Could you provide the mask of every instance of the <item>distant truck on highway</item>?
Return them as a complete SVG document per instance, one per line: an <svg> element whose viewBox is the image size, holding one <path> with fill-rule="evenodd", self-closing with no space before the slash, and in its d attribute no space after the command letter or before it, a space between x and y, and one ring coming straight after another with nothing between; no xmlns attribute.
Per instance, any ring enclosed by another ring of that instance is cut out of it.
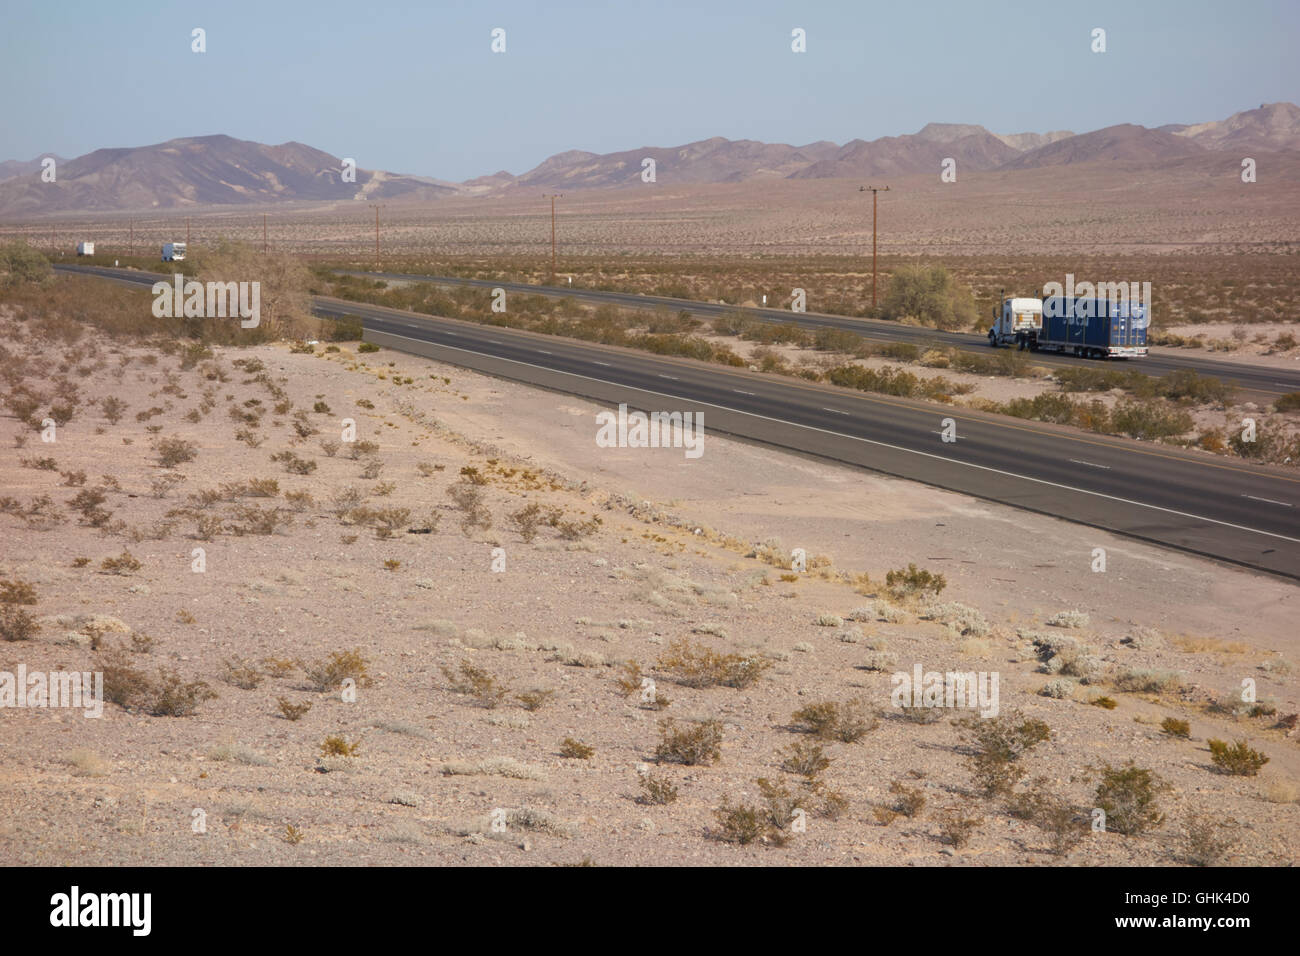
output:
<svg viewBox="0 0 1300 956"><path fill-rule="evenodd" d="M76 254L79 256L94 256L94 243L84 241L78 243L76 249Z"/></svg>
<svg viewBox="0 0 1300 956"><path fill-rule="evenodd" d="M186 253L186 243L182 242L165 243L162 247L162 261L180 261L185 259Z"/></svg>
<svg viewBox="0 0 1300 956"><path fill-rule="evenodd" d="M1088 297L1051 296L1044 299L1008 298L1003 300L1001 313L994 312L995 322L988 335L991 347L1014 343L1020 349L1056 351L1086 358L1117 358L1140 357L1148 354L1147 333L1150 317L1147 307L1139 301Z"/></svg>

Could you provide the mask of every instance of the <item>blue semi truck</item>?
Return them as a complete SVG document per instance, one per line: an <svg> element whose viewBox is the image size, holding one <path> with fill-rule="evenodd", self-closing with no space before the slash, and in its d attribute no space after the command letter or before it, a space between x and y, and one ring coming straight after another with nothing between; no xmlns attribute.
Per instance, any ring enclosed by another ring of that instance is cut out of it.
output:
<svg viewBox="0 0 1300 956"><path fill-rule="evenodd" d="M1054 351L1089 358L1124 358L1148 355L1147 334L1150 319L1149 308L1137 300L1060 296L1050 296L1042 299L1004 299L1001 313L994 309L995 322L988 334L990 345L1016 344L1021 349Z"/></svg>

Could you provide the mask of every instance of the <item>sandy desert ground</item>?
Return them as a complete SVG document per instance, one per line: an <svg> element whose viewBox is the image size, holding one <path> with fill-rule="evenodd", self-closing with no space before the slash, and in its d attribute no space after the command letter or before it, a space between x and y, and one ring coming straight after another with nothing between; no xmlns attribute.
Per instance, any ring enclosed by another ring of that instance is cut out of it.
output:
<svg viewBox="0 0 1300 956"><path fill-rule="evenodd" d="M1070 254L1260 253L1293 252L1300 239L1300 173L1291 159L1252 184L1241 183L1233 171L1172 167L1157 172L1112 164L1015 172L959 173L957 183L940 183L938 176L909 176L892 182L879 201L878 243L880 255L960 256ZM682 186L665 181L633 187L574 191L557 200L558 237L563 255L599 256L673 253L680 256L747 255L863 255L872 252L871 194L859 193L857 180L773 180L766 182ZM24 237L37 246L53 243L70 253L78 240L95 240L102 250L125 254L133 236L136 252L189 236L195 245L225 237L261 243L266 212L268 241L276 250L319 255L370 255L375 247L375 211L371 204L353 201L333 204L282 204L265 208L198 207L160 215L154 212L82 214L0 226L0 239ZM386 202L380 210L382 252L391 255L550 255L550 201L539 191L513 190L486 197L455 198L426 203Z"/></svg>
<svg viewBox="0 0 1300 956"><path fill-rule="evenodd" d="M5 416L0 578L33 585L39 629L30 641L0 642L0 670L103 669L156 690L160 670L215 691L188 716L155 716L159 695L144 693L94 719L69 710L9 709L0 714L0 857L13 864L1001 864L1181 864L1219 839L1228 865L1294 865L1300 814L1300 747L1285 717L1297 712L1294 585L967 498L706 434L705 454L691 461L678 449L604 449L595 444L597 406L400 354L262 346L182 359L92 338L53 353L7 321L5 341L44 380L69 375L81 407L52 442ZM998 673L1001 712L1045 721L1051 734L1018 762L1066 814L1024 817L977 793L953 711L901 712L890 705L891 674L913 668ZM1102 762L1155 772L1163 821L1142 835L1083 832L1059 855L1052 840L1087 825ZM806 832L728 843L716 809L762 803L761 777L809 807ZM747 686L686 687L667 659L685 640L763 671ZM663 720L720 722L720 759L688 766L657 757ZM859 702L876 725L853 743L800 732L794 712L826 702ZM938 603L887 593L885 573L913 562L948 579ZM1271 759L1255 777L1217 773L1206 742L1244 740ZM819 788L782 769L796 746L825 748ZM343 700L339 676L362 676L355 660L319 674L331 655L356 649L366 663L355 701ZM508 516L533 504L551 515L530 544ZM195 458L161 467L168 439L194 443ZM674 802L644 803L643 779L678 789ZM93 403L112 395L127 405L117 424ZM1238 702L1244 679L1258 684L1256 716ZM102 563L127 551L140 567L109 574ZM791 548L807 549L809 571L788 571ZM1189 721L1186 739L1161 730L1165 719ZM339 443L344 417L356 420L357 443ZM104 501L78 509L71 500L99 488ZM669 704L643 702L642 675ZM1106 573L1090 571L1096 547L1107 549ZM277 700L311 708L289 720ZM191 570L201 546L207 570Z"/></svg>

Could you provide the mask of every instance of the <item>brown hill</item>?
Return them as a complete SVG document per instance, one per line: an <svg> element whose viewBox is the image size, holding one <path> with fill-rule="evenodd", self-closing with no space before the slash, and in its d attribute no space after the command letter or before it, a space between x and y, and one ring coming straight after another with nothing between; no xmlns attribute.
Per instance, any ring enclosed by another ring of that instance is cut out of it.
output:
<svg viewBox="0 0 1300 956"><path fill-rule="evenodd" d="M1101 160L1156 164L1175 160L1203 152L1202 148L1186 138L1173 133L1130 124L1121 124L1092 132L1078 135L1039 147L1019 155L1004 164L1007 169L1027 169L1089 162Z"/></svg>
<svg viewBox="0 0 1300 956"><path fill-rule="evenodd" d="M462 187L421 177L400 176L357 168L356 183L342 181L342 160L316 149L294 142L271 146L220 135L176 139L144 147L102 149L59 164L56 183L41 183L38 167L0 184L0 213L7 215L69 211L139 210L296 200L334 200L356 198L432 199L458 192Z"/></svg>
<svg viewBox="0 0 1300 956"><path fill-rule="evenodd" d="M1300 107L1287 102L1260 105L1257 109L1237 113L1225 120L1185 126L1178 130L1177 134L1207 148L1218 149L1235 149L1243 147L1279 149L1300 149Z"/></svg>

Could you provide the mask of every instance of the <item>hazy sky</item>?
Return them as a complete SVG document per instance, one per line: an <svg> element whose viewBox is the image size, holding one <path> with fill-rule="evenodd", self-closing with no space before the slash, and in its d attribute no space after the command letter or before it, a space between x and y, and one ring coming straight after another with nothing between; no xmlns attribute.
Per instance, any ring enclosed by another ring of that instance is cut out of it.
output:
<svg viewBox="0 0 1300 956"><path fill-rule="evenodd" d="M459 180L504 169L519 174L555 152L576 148L599 152L680 144L717 135L797 144L910 133L931 121L979 123L996 132L1089 130L1127 121L1147 125L1211 120L1277 100L1300 101L1300 3L1295 0L1124 0L992 2L772 2L768 0L605 2L298 2L223 0L219 3L5 0L0 39L0 81L5 92L0 125L0 159L29 159L47 152L73 157L97 148L144 145L176 137L217 133L269 143L296 140L371 167ZM192 28L207 30L207 53L191 53ZM791 53L791 29L807 31L807 53ZM1091 31L1106 29L1107 53L1091 53ZM506 53L491 53L491 30L506 30Z"/></svg>

